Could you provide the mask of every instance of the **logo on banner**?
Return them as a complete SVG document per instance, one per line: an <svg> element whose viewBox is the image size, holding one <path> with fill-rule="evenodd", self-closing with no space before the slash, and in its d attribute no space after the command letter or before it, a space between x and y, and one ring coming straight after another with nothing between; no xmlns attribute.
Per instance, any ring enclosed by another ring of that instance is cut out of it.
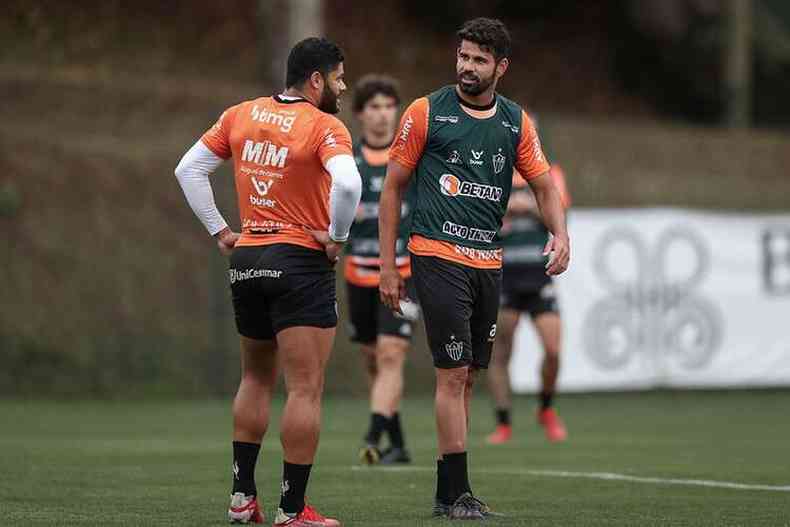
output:
<svg viewBox="0 0 790 527"><path fill-rule="evenodd" d="M630 228L614 228L604 233L598 241L594 251L594 270L602 285L609 291L609 295L595 302L586 316L584 324L584 339L588 356L601 368L613 370L625 367L636 353L647 353L658 359L670 359L687 369L700 369L708 365L721 346L723 338L723 325L720 313L715 305L696 291L708 275L710 266L710 253L705 240L696 232L685 226L675 226L665 230L651 247L640 233ZM634 273L625 273L622 267L626 251L635 264Z"/></svg>
<svg viewBox="0 0 790 527"><path fill-rule="evenodd" d="M768 293L774 295L790 295L790 228L785 229L771 229L764 231L762 240L764 264L763 269L763 276L765 288Z"/></svg>

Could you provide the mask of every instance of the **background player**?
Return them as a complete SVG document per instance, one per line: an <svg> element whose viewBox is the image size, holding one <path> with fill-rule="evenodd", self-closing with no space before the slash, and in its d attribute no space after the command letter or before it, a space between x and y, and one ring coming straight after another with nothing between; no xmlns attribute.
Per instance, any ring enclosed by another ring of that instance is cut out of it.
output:
<svg viewBox="0 0 790 527"><path fill-rule="evenodd" d="M333 115L339 111L338 98L345 89L343 58L340 48L326 39L310 38L300 42L289 52L285 93L243 102L226 110L215 125L187 152L175 170L190 206L216 240L222 253L230 256L230 279L236 322L241 342L241 382L233 404L233 488L228 516L232 523L263 522L255 484L254 473L261 441L268 427L272 392L276 384L278 363L283 366L287 395L281 423L281 439L284 460L280 503L273 525L297 527L340 526L338 521L325 518L305 503L305 492L318 443L324 371L333 343L337 321L334 266L348 234L362 189L353 155L349 130ZM223 160L233 158L242 230L240 235L230 230L215 205L208 177Z"/></svg>
<svg viewBox="0 0 790 527"><path fill-rule="evenodd" d="M380 289L383 302L397 311L406 286L397 269L395 252L402 196L414 171L417 194L409 245L414 280L423 313L436 373L436 416L439 452L435 514L446 514L453 519L484 519L491 510L473 495L468 477L466 443L470 399L475 370L487 368L495 335L501 280L501 248L497 235L507 206L514 168L529 182L549 230L555 235L544 249L555 253L546 270L550 275L565 271L569 258L569 243L561 199L548 173L549 167L542 152L538 136L527 114L517 105L494 91L509 65L510 36L499 20L480 18L468 22L460 29L456 63L457 85L445 87L414 102L405 112L392 149L380 205L381 267Z"/></svg>
<svg viewBox="0 0 790 527"><path fill-rule="evenodd" d="M561 323L554 281L545 272L546 257L541 254L550 234L544 225L534 196L521 177L514 173L513 190L508 205L508 210L500 232L504 249L502 274L503 278L500 310L497 323L497 338L494 344L494 351L488 373L489 388L496 405L496 430L487 437L488 444L502 444L512 438L511 415L511 398L508 368L512 353L514 333L521 313L529 313L543 347L544 355L541 370L541 386L538 422L543 426L546 437L552 442L564 440L568 434L553 405L554 397L559 368L561 341ZM557 164L552 164L550 172L565 207L570 204L562 168Z"/></svg>
<svg viewBox="0 0 790 527"><path fill-rule="evenodd" d="M345 272L351 318L352 340L360 345L370 384L370 423L359 458L367 464L409 463L410 457L404 442L399 409L403 391L403 368L412 333L412 323L392 311L381 303L378 290L380 265L378 224L379 200L396 125L400 98L396 81L390 77L379 75L368 75L359 80L355 88L353 110L361 125L362 138L354 144L354 155L362 180L362 195L347 247L348 255L345 260ZM406 243L409 201L405 200L401 235L397 242L396 264L402 277L408 279L411 273ZM380 438L386 430L390 440L390 447L381 454L379 448Z"/></svg>

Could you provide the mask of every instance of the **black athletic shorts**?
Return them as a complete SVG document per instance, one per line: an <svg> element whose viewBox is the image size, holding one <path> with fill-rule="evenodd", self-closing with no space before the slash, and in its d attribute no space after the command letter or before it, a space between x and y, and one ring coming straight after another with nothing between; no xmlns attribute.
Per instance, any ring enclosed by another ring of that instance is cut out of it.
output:
<svg viewBox="0 0 790 527"><path fill-rule="evenodd" d="M351 341L363 344L374 344L379 335L396 336L410 341L413 331L412 322L397 315L380 301L379 287L363 287L348 283L348 297L351 322ZM411 289L410 284L411 280L407 280L407 290Z"/></svg>
<svg viewBox="0 0 790 527"><path fill-rule="evenodd" d="M264 246L238 247L233 250L230 260L229 275L236 323L239 334L252 339L270 340L279 332L290 327L305 326L324 328L336 327L337 321L337 311L334 267L324 252L290 244L273 244Z"/></svg>
<svg viewBox="0 0 790 527"><path fill-rule="evenodd" d="M503 269L502 292L500 300L501 307L527 313L534 319L542 314L551 313L559 314L555 284L552 278L546 275L541 265L535 269L510 268L506 265Z"/></svg>
<svg viewBox="0 0 790 527"><path fill-rule="evenodd" d="M501 269L478 269L469 267L436 257L411 255L412 276L423 313L428 341L436 368L455 368L465 366L477 368L488 368L495 336L501 286Z"/></svg>

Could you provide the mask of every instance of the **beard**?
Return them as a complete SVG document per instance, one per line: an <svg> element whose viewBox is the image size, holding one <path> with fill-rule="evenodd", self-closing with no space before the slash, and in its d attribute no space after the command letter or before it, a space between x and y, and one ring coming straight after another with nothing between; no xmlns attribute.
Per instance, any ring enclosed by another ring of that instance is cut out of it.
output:
<svg viewBox="0 0 790 527"><path fill-rule="evenodd" d="M465 94L472 96L478 96L490 88L494 81L494 75L488 78L481 78L474 74L468 73L459 73L457 76L457 83L461 91ZM463 83L462 79L475 81L473 83Z"/></svg>
<svg viewBox="0 0 790 527"><path fill-rule="evenodd" d="M323 112L331 114L337 114L340 110L338 96L329 87L327 82L324 87L318 107Z"/></svg>

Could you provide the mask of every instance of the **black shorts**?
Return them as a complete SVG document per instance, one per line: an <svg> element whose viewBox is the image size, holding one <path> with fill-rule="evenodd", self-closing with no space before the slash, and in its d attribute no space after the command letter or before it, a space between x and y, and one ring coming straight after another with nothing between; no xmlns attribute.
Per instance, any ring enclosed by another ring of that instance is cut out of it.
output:
<svg viewBox="0 0 790 527"><path fill-rule="evenodd" d="M412 276L423 313L429 346L431 350L435 368L455 368L465 366L477 368L488 368L495 336L501 286L501 270L478 269L464 266L438 257L411 255Z"/></svg>
<svg viewBox="0 0 790 527"><path fill-rule="evenodd" d="M337 321L337 311L334 268L324 252L290 244L271 244L273 245L234 248L231 256L229 274L236 323L239 334L252 339L270 340L279 332L290 327L305 326L324 328L336 327Z"/></svg>
<svg viewBox="0 0 790 527"><path fill-rule="evenodd" d="M363 287L348 283L348 297L351 322L351 341L363 344L371 344L375 343L379 335L396 336L410 341L413 331L412 321L399 317L390 309L380 302L379 287ZM410 289L410 280L407 280L407 290Z"/></svg>
<svg viewBox="0 0 790 527"><path fill-rule="evenodd" d="M513 268L503 267L502 293L500 299L501 307L527 313L533 318L546 313L559 313L555 284L552 278L546 275L542 265L535 269Z"/></svg>

